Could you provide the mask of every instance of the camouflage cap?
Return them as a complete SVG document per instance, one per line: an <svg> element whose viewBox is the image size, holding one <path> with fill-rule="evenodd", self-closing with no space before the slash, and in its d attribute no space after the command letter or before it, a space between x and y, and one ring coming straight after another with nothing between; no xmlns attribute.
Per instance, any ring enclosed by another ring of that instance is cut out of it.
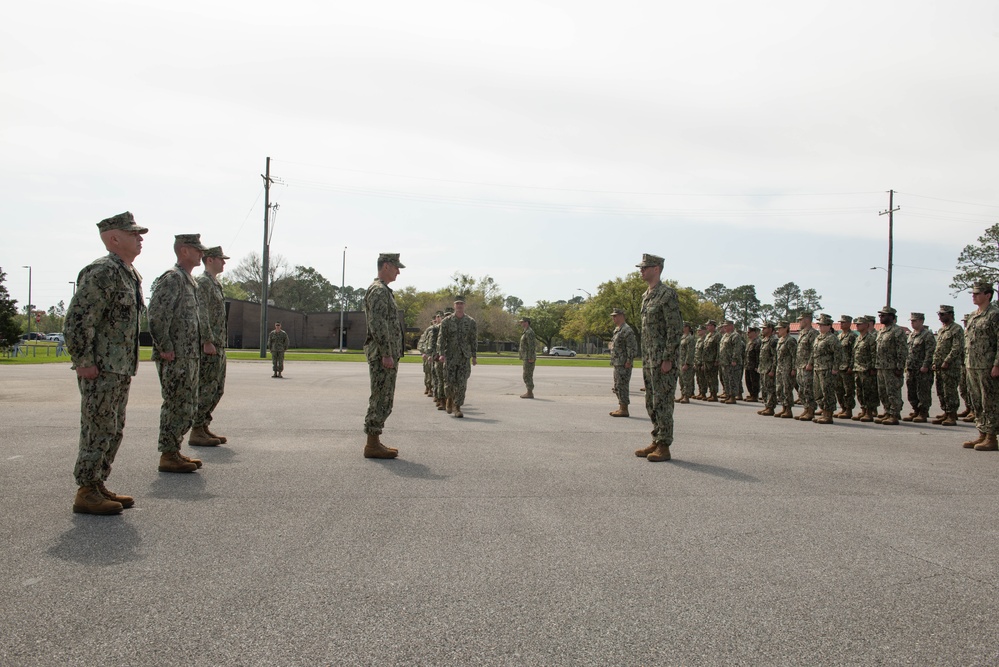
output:
<svg viewBox="0 0 999 667"><path fill-rule="evenodd" d="M733 326L735 325L734 321L730 320L726 320L722 323L726 326L730 326L729 325Z"/></svg>
<svg viewBox="0 0 999 667"><path fill-rule="evenodd" d="M812 312L803 312L799 315L798 319L799 321L803 319L813 320L814 316Z"/></svg>
<svg viewBox="0 0 999 667"><path fill-rule="evenodd" d="M873 320L869 320L867 316L863 315L859 315L854 318L854 322L858 324L871 322Z"/></svg>
<svg viewBox="0 0 999 667"><path fill-rule="evenodd" d="M973 282L972 291L973 294L982 293L986 293L990 294L994 293L994 289L991 283L982 281Z"/></svg>
<svg viewBox="0 0 999 667"><path fill-rule="evenodd" d="M847 315L841 315L839 322L843 323L847 323L848 324L853 322L853 318L851 316Z"/></svg>
<svg viewBox="0 0 999 667"><path fill-rule="evenodd" d="M444 312L445 316L449 314L453 314L455 309L451 306L447 306L449 307L445 307Z"/></svg>
<svg viewBox="0 0 999 667"><path fill-rule="evenodd" d="M768 328L772 330L776 328L775 322L767 320L769 321L763 321L762 326L764 328Z"/></svg>
<svg viewBox="0 0 999 667"><path fill-rule="evenodd" d="M821 313L818 319L817 323L822 326L832 326L833 322L833 318L829 315L825 313Z"/></svg>
<svg viewBox="0 0 999 667"><path fill-rule="evenodd" d="M611 316L618 315L624 316L625 312L620 308L613 308L611 312Z"/></svg>
<svg viewBox="0 0 999 667"><path fill-rule="evenodd" d="M530 326L531 321L529 317L523 317L518 320L518 323L526 323Z"/></svg>
<svg viewBox="0 0 999 667"><path fill-rule="evenodd" d="M940 305L938 312L938 314L948 313L952 315L954 314L954 307L950 305Z"/></svg>
<svg viewBox="0 0 999 667"><path fill-rule="evenodd" d="M868 323L873 324L877 323L877 318L873 315L869 315L869 314L864 316L864 317Z"/></svg>
<svg viewBox="0 0 999 667"><path fill-rule="evenodd" d="M221 246L216 246L205 249L205 257L209 258L230 259L230 257L224 254Z"/></svg>
<svg viewBox="0 0 999 667"><path fill-rule="evenodd" d="M144 234L148 232L147 228L135 224L134 216L128 211L103 220L97 223L100 234L112 230L120 230L140 233Z"/></svg>
<svg viewBox="0 0 999 667"><path fill-rule="evenodd" d="M897 315L897 310L892 307L886 306L878 311L878 315L883 314Z"/></svg>
<svg viewBox="0 0 999 667"><path fill-rule="evenodd" d="M699 324L697 328L698 331L706 331L706 327L705 324Z"/></svg>
<svg viewBox="0 0 999 667"><path fill-rule="evenodd" d="M922 321L925 320L925 314L923 313L915 312L911 312L910 316L910 320L918 320Z"/></svg>
<svg viewBox="0 0 999 667"><path fill-rule="evenodd" d="M692 323L685 321L682 323L682 327L685 328L692 330L694 329Z"/></svg>
<svg viewBox="0 0 999 667"><path fill-rule="evenodd" d="M436 317L443 317L444 313L442 310L437 310L434 315Z"/></svg>
<svg viewBox="0 0 999 667"><path fill-rule="evenodd" d="M711 326L717 326L716 320L710 319L706 322L706 325Z"/></svg>
<svg viewBox="0 0 999 667"><path fill-rule="evenodd" d="M203 252L208 249L200 243L200 234L180 234L175 236L175 244L193 247Z"/></svg>
<svg viewBox="0 0 999 667"><path fill-rule="evenodd" d="M453 302L456 303L465 303L465 296L463 295L458 295L454 297Z"/></svg>
<svg viewBox="0 0 999 667"><path fill-rule="evenodd" d="M400 253L380 253L378 260L379 264L389 263L400 269L406 268L404 264L401 263L400 258Z"/></svg>
<svg viewBox="0 0 999 667"><path fill-rule="evenodd" d="M656 266L662 267L664 264L664 258L653 254L644 253L640 264L636 265L636 267L641 268Z"/></svg>
<svg viewBox="0 0 999 667"><path fill-rule="evenodd" d="M790 325L791 324L787 321L782 321L784 320L777 322L777 328L789 329Z"/></svg>
<svg viewBox="0 0 999 667"><path fill-rule="evenodd" d="M760 331L760 327L754 324L750 325L747 329L747 331L752 332L758 332Z"/></svg>

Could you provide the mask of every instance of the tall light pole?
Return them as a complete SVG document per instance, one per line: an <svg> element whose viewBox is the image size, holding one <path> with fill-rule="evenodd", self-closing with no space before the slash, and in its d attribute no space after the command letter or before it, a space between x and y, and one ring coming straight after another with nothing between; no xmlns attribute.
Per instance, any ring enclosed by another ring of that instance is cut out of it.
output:
<svg viewBox="0 0 999 667"><path fill-rule="evenodd" d="M74 281L68 281L73 287L73 293L72 291L73 296L75 296L77 283Z"/></svg>
<svg viewBox="0 0 999 667"><path fill-rule="evenodd" d="M886 270L887 274L886 303L886 307L891 307L892 283L893 261L893 212L900 210L900 207L895 207L893 203L894 190L889 190L889 205L888 209L879 213L879 215L888 215L888 251L887 266Z"/></svg>
<svg viewBox="0 0 999 667"><path fill-rule="evenodd" d="M344 353L344 311L346 298L345 295L345 258L347 246L345 246L343 250L342 270L342 274L340 298L340 303L341 307L340 312L339 343L339 351Z"/></svg>
<svg viewBox="0 0 999 667"><path fill-rule="evenodd" d="M29 265L22 265L22 268L27 268L29 271L29 292L28 303L26 308L28 324L27 332L29 341L31 338L33 309L31 293L32 291L32 267Z"/></svg>
<svg viewBox="0 0 999 667"><path fill-rule="evenodd" d="M592 299L592 294L586 290L578 287L576 291L580 291L586 294L588 299ZM588 342L589 334L587 333L584 337L584 347L588 347ZM588 348L586 353L589 354Z"/></svg>

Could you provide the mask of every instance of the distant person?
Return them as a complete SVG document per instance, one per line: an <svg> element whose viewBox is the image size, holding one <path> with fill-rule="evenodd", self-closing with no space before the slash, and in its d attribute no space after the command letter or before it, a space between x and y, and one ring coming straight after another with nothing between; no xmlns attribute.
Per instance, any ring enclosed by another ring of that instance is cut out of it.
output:
<svg viewBox="0 0 999 667"><path fill-rule="evenodd" d="M200 241L200 234L183 234L175 236L174 251L178 262L154 281L148 309L149 326L153 341L152 356L159 376L163 401L160 413L158 448L161 454L159 472L190 473L201 467L201 460L184 456L180 450L184 436L192 428L198 401L199 366L202 354L213 355L217 352L201 319L197 295L197 282L190 273L201 263L205 248Z"/></svg>
<svg viewBox="0 0 999 667"><path fill-rule="evenodd" d="M519 397L525 399L533 399L534 380L533 379L536 362L537 350L535 333L531 327L531 319L526 317L519 320L519 324L523 327L523 333L520 339L519 348L519 357L522 361L522 378L526 388L526 392Z"/></svg>
<svg viewBox="0 0 999 667"><path fill-rule="evenodd" d="M457 296L454 300L454 314L442 321L440 337L440 355L445 371L445 392L447 396L446 412L457 418L463 418L461 407L465 402L468 380L471 373L471 366L477 365L477 325L474 319L465 312L465 296Z"/></svg>
<svg viewBox="0 0 999 667"><path fill-rule="evenodd" d="M213 419L213 412L218 405L224 392L227 363L225 348L227 344L227 321L223 291L217 276L223 272L227 258L219 245L207 249L203 257L204 271L197 279L199 303L204 327L216 350L215 354L202 353L200 360L198 404L189 443L193 446L214 446L228 442L227 438L211 431L210 426Z"/></svg>
<svg viewBox="0 0 999 667"><path fill-rule="evenodd" d="M885 413L874 419L875 423L886 425L899 425L901 416L902 404L901 392L907 356L907 347L906 334L896 323L897 311L888 305L878 312L883 329L878 333L876 345L876 367L878 371L878 389L880 400L884 407Z"/></svg>
<svg viewBox="0 0 999 667"><path fill-rule="evenodd" d="M956 425L960 404L959 385L964 365L964 330L954 321L955 315L953 305L941 305L937 315L942 325L937 334L933 362L933 370L935 374L938 400L942 413L932 420L933 424L952 426Z"/></svg>
<svg viewBox="0 0 999 667"><path fill-rule="evenodd" d="M978 309L969 315L966 332L966 364L969 388L975 403L975 422L979 432L978 438L964 443L964 447L982 451L999 451L997 439L999 412L999 307L992 302L994 291L990 282L976 282L973 286L973 300Z"/></svg>
<svg viewBox="0 0 999 667"><path fill-rule="evenodd" d="M710 402L718 402L719 366L719 349L720 335L716 331L717 323L713 320L708 320L706 324L706 331L703 342L701 361L701 366L704 373L707 391L703 400Z"/></svg>
<svg viewBox="0 0 999 667"><path fill-rule="evenodd" d="M821 414L817 414L812 421L819 424L833 424L833 414L837 402L836 389L839 380L838 376L842 361L841 357L843 353L838 336L832 329L833 321L832 317L824 313L818 318L819 334L815 339L807 368L813 375L813 394Z"/></svg>
<svg viewBox="0 0 999 667"><path fill-rule="evenodd" d="M762 344L760 338L760 328L754 325L747 328L747 336L748 340L745 347L745 359L744 372L746 387L748 395L745 402L758 402L760 394L760 374L758 369L760 352Z"/></svg>
<svg viewBox="0 0 999 667"><path fill-rule="evenodd" d="M813 320L813 315L810 311L799 315L799 335L797 340L796 377L799 397L804 408L804 412L797 419L803 421L810 421L815 418L816 402L814 396L814 379L813 372L809 364L814 343L820 333L812 326Z"/></svg>
<svg viewBox="0 0 999 667"><path fill-rule="evenodd" d="M792 411L794 403L794 378L796 374L797 343L796 339L790 336L790 322L781 320L777 325L778 340L776 351L776 389L777 401L782 404L782 411L774 414L774 418L784 418L789 419L796 418Z"/></svg>
<svg viewBox="0 0 999 667"><path fill-rule="evenodd" d="M771 321L765 321L762 326L761 334L757 340L759 342L757 370L759 378L760 394L760 400L765 407L756 413L763 416L774 416L777 402L776 383L776 358L778 338L775 334L775 324Z"/></svg>
<svg viewBox="0 0 999 667"><path fill-rule="evenodd" d="M676 402L689 405L690 400L694 395L695 373L695 359L697 338L693 333L692 325L684 321L678 361L680 368L679 382L680 386L680 397Z"/></svg>
<svg viewBox="0 0 999 667"><path fill-rule="evenodd" d="M924 313L912 312L910 318L911 330L907 338L908 352L905 374L908 400L912 409L910 413L902 421L917 423L926 423L929 419L929 411L931 406L933 381L933 359L936 343L935 336L924 326L925 318Z"/></svg>
<svg viewBox="0 0 999 667"><path fill-rule="evenodd" d="M851 420L867 423L873 422L876 417L879 403L879 398L876 363L876 356L877 334L875 330L875 317L866 316L859 316L854 320L858 333L857 339L854 345L852 367L855 378L857 402L860 408L860 414L851 416Z"/></svg>
<svg viewBox="0 0 999 667"><path fill-rule="evenodd" d="M65 327L66 346L76 373L81 399L80 434L74 476L78 487L72 512L102 515L116 514L135 505L132 497L112 492L105 486L122 439L131 378L137 373L139 318L144 307L140 275L132 264L141 251L142 237L149 230L136 224L132 213L126 212L97 223L101 239L109 254L96 260L82 270L77 277L75 293L66 312Z"/></svg>
<svg viewBox="0 0 999 667"><path fill-rule="evenodd" d="M839 376L836 386L836 394L840 409L833 417L852 420L854 407L856 406L856 384L853 372L853 352L858 338L852 329L853 325L853 317L841 314L838 338L841 348Z"/></svg>
<svg viewBox="0 0 999 667"><path fill-rule="evenodd" d="M618 409L609 413L613 417L629 417L630 393L630 386L633 369L633 362L639 351L636 336L632 328L625 320L625 312L619 308L614 308L611 314L614 325L613 335L611 345L611 358L610 362L613 368L613 388L619 403Z"/></svg>
<svg viewBox="0 0 999 667"><path fill-rule="evenodd" d="M674 437L673 420L674 401L678 372L676 366L683 323L676 291L661 281L664 258L645 253L639 267L641 277L648 287L643 296L641 308L642 318L642 346L643 378L646 389L646 408L653 424L652 444L635 452L636 456L644 457L652 463L671 460L670 448Z"/></svg>
<svg viewBox="0 0 999 667"><path fill-rule="evenodd" d="M289 346L289 338L287 332L283 330L280 322L275 322L274 329L268 335L267 346L271 353L272 359L272 378L283 378L283 373L285 353Z"/></svg>
<svg viewBox="0 0 999 667"><path fill-rule="evenodd" d="M364 309L367 326L367 332L364 348L368 364L370 385L369 403L364 423L366 438L363 454L365 458L391 459L397 457L398 449L386 446L380 439L387 419L392 412L399 361L404 354L403 330L399 321L398 309L392 290L387 286L396 279L401 269L405 268L398 253L381 253L377 260L377 277L367 289L364 300Z"/></svg>

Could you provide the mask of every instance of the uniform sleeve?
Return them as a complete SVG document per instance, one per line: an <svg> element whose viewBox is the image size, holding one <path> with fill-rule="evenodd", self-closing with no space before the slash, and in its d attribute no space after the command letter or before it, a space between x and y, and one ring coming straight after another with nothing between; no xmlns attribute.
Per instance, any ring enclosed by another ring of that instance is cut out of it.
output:
<svg viewBox="0 0 999 667"><path fill-rule="evenodd" d="M95 351L95 341L97 325L105 316L105 307L106 295L110 290L109 283L100 265L92 265L83 269L78 276L76 290L66 314L64 329L67 350L72 360L74 368L96 366Z"/></svg>
<svg viewBox="0 0 999 667"><path fill-rule="evenodd" d="M527 346L526 360L530 362L536 362L536 351L537 347L536 342L536 336L533 329L528 329L526 346Z"/></svg>
<svg viewBox="0 0 999 667"><path fill-rule="evenodd" d="M180 295L180 286L177 280L178 276L174 271L167 271L157 281L147 309L150 331L154 345L161 354L174 351L175 343L170 337L170 333L172 322L177 310L177 305Z"/></svg>

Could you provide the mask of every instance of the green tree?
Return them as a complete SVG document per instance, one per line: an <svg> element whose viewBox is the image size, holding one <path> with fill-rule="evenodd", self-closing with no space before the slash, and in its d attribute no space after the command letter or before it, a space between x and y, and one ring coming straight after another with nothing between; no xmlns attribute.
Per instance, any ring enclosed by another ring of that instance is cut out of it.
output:
<svg viewBox="0 0 999 667"><path fill-rule="evenodd" d="M949 287L953 290L952 295L956 297L960 293L970 290L974 282L987 282L994 285L999 281L999 224L995 224L987 229L978 239L977 245L966 245L959 255L956 268L958 272L953 278Z"/></svg>
<svg viewBox="0 0 999 667"><path fill-rule="evenodd" d="M238 282L232 280L225 276L219 276L219 281L222 288L224 297L228 299L233 299L245 301L250 301L249 295Z"/></svg>
<svg viewBox="0 0 999 667"><path fill-rule="evenodd" d="M249 301L260 303L262 293L262 258L255 252L251 252L238 263L229 273L229 278L240 285L247 295ZM269 259L269 299L273 300L276 305L280 305L282 284L289 274L287 261L280 255L271 255Z"/></svg>
<svg viewBox="0 0 999 667"><path fill-rule="evenodd" d="M524 304L523 300L515 296L507 296L504 302L504 308L510 315L517 315Z"/></svg>
<svg viewBox="0 0 999 667"><path fill-rule="evenodd" d="M570 310L579 306L570 306L570 304L545 301L538 301L533 307L524 309L523 314L531 319L531 326L535 333L537 338L542 341L547 348L551 348L560 334L563 325Z"/></svg>
<svg viewBox="0 0 999 667"><path fill-rule="evenodd" d="M283 280L283 284L280 294L280 304L276 298L274 302L283 307L302 312L309 312L318 313L339 310L338 292L327 279L312 267L296 266L293 272Z"/></svg>
<svg viewBox="0 0 999 667"><path fill-rule="evenodd" d="M5 284L6 278L6 274L0 266L0 348L5 348L13 346L18 340L21 333L21 327L17 320L17 301L10 298L8 290Z"/></svg>
<svg viewBox="0 0 999 667"><path fill-rule="evenodd" d="M734 321L740 330L744 330L760 317L761 304L756 295L755 285L743 285L732 289L729 293L726 315Z"/></svg>
<svg viewBox="0 0 999 667"><path fill-rule="evenodd" d="M802 297L801 289L793 282L789 282L775 289L772 295L774 299L773 306L774 312L776 319L782 319L790 321L797 319L798 307Z"/></svg>
<svg viewBox="0 0 999 667"><path fill-rule="evenodd" d="M822 308L820 301L822 297L818 295L815 289L810 288L802 291L797 315L799 316L803 313L814 313Z"/></svg>

